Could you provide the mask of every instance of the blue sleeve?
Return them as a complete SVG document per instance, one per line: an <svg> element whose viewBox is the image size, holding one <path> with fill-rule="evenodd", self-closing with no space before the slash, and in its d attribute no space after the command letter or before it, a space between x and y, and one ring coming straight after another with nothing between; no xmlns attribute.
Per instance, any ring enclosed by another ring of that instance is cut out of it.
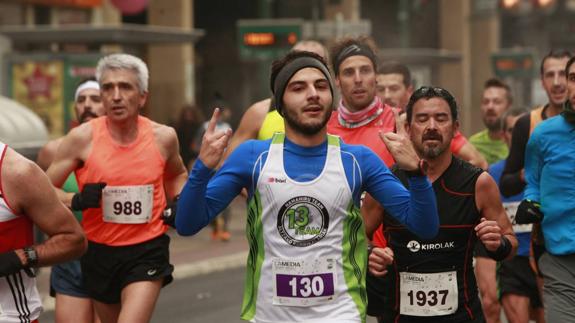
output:
<svg viewBox="0 0 575 323"><path fill-rule="evenodd" d="M410 189L408 190L399 180L383 163L373 152L368 151L361 166L365 189L369 193L385 208L387 212L407 227L410 231L424 239L431 239L437 235L439 228L439 220L434 190L426 176L410 177L408 180Z"/></svg>
<svg viewBox="0 0 575 323"><path fill-rule="evenodd" d="M192 169L178 201L176 219L176 230L181 235L193 235L211 222L221 211L225 209L240 192L242 188L249 188L252 180L252 170L255 164L254 142L247 142L237 147L214 176L213 171L205 166L200 159L197 159Z"/></svg>
<svg viewBox="0 0 575 323"><path fill-rule="evenodd" d="M527 184L525 191L524 198L534 201L540 202L540 179L543 162L542 155L540 150L539 135L538 129L537 127L527 143L525 158L525 179Z"/></svg>

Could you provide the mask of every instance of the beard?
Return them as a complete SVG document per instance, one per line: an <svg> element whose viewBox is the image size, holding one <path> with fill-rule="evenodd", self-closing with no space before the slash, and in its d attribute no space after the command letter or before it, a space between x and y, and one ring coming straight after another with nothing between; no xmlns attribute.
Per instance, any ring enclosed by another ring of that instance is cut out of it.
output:
<svg viewBox="0 0 575 323"><path fill-rule="evenodd" d="M99 116L90 111L84 111L80 117L79 120L80 123L83 123L89 120L90 119L94 119L98 117Z"/></svg>
<svg viewBox="0 0 575 323"><path fill-rule="evenodd" d="M501 119L500 117L496 119L492 121L493 120L489 120L485 119L483 120L486 127L489 131L497 131L501 130Z"/></svg>
<svg viewBox="0 0 575 323"><path fill-rule="evenodd" d="M323 119L317 122L311 123L304 123L300 114L298 117L297 113L289 109L284 109L284 120L292 129L305 135L314 135L321 131L325 127L331 116L332 112L331 107L327 107Z"/></svg>
<svg viewBox="0 0 575 323"><path fill-rule="evenodd" d="M423 158L428 159L434 159L440 156L444 152L447 150L451 141L451 137L449 140L444 140L443 136L439 132L431 131L424 134L421 139L421 147L415 147L418 152ZM428 140L437 140L439 143L435 145L426 145L424 142Z"/></svg>

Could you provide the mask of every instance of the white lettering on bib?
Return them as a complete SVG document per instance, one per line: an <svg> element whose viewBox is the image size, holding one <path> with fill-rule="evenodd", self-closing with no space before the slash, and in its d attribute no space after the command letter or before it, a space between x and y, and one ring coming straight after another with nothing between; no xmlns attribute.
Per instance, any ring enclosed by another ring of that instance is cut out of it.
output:
<svg viewBox="0 0 575 323"><path fill-rule="evenodd" d="M153 184L148 185L126 186L106 186L103 190L102 197L103 213L104 221L109 223L136 224L145 223L149 222L152 216L153 198Z"/></svg>
<svg viewBox="0 0 575 323"><path fill-rule="evenodd" d="M516 233L520 233L531 232L532 230L532 224L517 224L515 218L518 206L519 206L520 202L504 202L503 205L507 215L513 227L514 232Z"/></svg>
<svg viewBox="0 0 575 323"><path fill-rule="evenodd" d="M319 257L321 258L306 260L282 259L276 258L272 260L272 268L274 280L274 291L273 304L285 306L299 306L306 307L328 302L334 299L334 289L336 285L336 275L335 270L336 264L336 260L332 258Z"/></svg>
<svg viewBox="0 0 575 323"><path fill-rule="evenodd" d="M458 305L458 298L457 275L455 271L435 273L420 273L400 272L400 314L414 316L434 316L447 315L456 312Z"/></svg>

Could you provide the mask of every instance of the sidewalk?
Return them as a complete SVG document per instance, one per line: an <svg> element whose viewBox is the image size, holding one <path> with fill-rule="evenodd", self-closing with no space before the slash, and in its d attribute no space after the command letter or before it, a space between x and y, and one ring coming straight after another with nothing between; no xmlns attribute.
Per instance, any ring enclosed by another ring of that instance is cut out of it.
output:
<svg viewBox="0 0 575 323"><path fill-rule="evenodd" d="M246 214L245 198L241 197L237 197L230 205L232 213L230 219L229 229L231 233L231 238L228 242L216 241L212 241L211 236L211 226L208 226L194 236L190 237L186 237L178 236L175 230L171 229L168 233L171 238L170 252L171 262L175 266L174 279L177 280L193 276L244 266L245 264L248 252L248 244L245 236ZM42 268L37 279L38 288L41 295L44 307L44 311L50 311L54 309L54 299L49 296L49 284L50 268Z"/></svg>

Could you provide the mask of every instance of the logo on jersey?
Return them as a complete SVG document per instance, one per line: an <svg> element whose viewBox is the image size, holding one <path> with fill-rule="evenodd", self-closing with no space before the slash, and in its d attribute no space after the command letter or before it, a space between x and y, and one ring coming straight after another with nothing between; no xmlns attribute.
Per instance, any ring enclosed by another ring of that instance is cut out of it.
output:
<svg viewBox="0 0 575 323"><path fill-rule="evenodd" d="M454 248L455 246L455 241L443 242L424 244L420 244L418 241L412 240L408 242L406 247L412 252L417 252L421 250L424 251L436 250L448 248Z"/></svg>
<svg viewBox="0 0 575 323"><path fill-rule="evenodd" d="M300 247L307 247L321 240L326 235L329 225L329 215L325 206L318 200L312 197L306 196L298 196L284 203L279 212L277 222L277 229L282 238L290 245Z"/></svg>
<svg viewBox="0 0 575 323"><path fill-rule="evenodd" d="M269 177L268 179L268 183L286 183L287 181L287 179L285 178L279 178L273 177Z"/></svg>
<svg viewBox="0 0 575 323"><path fill-rule="evenodd" d="M420 249L420 243L414 240L412 240L408 242L407 247L411 252L418 252Z"/></svg>

